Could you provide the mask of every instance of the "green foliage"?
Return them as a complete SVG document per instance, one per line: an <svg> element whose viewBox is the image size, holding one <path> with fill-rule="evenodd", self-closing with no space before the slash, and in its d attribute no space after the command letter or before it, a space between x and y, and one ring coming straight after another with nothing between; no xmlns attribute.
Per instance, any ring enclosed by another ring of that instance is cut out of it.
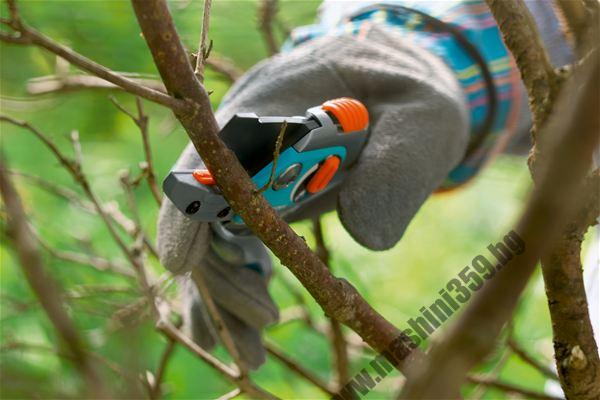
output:
<svg viewBox="0 0 600 400"><path fill-rule="evenodd" d="M334 213L325 216L326 238L332 252L334 273L351 281L375 308L400 327L436 298L438 290L477 254L482 254L489 243L497 241L512 227L530 183L524 158L501 157L463 190L432 197L422 208L400 244L390 251L375 253L357 246L343 229ZM103 201L117 200L122 210L129 212L118 179L119 170L129 168L135 176L143 156L138 129L108 101L107 92L82 92L34 98L27 96L24 88L29 78L54 73L55 57L35 48L2 45L1 58L2 112L31 122L54 139L67 154L71 152L67 134L75 128L81 132L85 170ZM58 339L25 282L6 238L2 238L1 249L1 381L3 398L67 398L76 396L82 385L70 364L47 349L7 350L3 347L17 341L55 348ZM20 1L23 16L32 26L115 70L156 74L155 69L128 2L58 1L46 2ZM137 300L142 295L132 290L69 300L69 310L96 353L119 364L125 371L154 371L166 341L155 332L151 323L136 311L116 323L113 312ZM113 261L123 259L99 219L28 183L27 179L15 178L32 223L51 248L85 252L88 248ZM213 52L230 57L240 68L247 69L266 56L265 46L256 27L255 1L215 1L210 34L214 42ZM183 349L178 347L165 377L168 399L214 398L232 389L219 375ZM12 168L79 190L37 139L25 131L3 124L1 128L3 150ZM326 337L308 330L300 321L270 328L268 336L293 357L326 380L332 379L331 358ZM532 351L550 361L550 326L540 276L534 277L516 317L517 336ZM150 133L158 177L164 177L187 142L185 133L167 110L144 102L151 119ZM128 286L127 280L94 270L87 266L61 261L44 252L44 258L53 276L66 288L67 294L88 285ZM322 398L321 392L294 376L274 360L253 375L256 381L283 398ZM196 50L200 27L201 1L186 1L170 3L180 33L189 50ZM545 380L513 355L500 375L505 380L541 390ZM319 1L287 1L281 5L282 18L289 27L312 22ZM147 187L143 185L135 192L143 224L150 238L154 238L157 207ZM214 72L208 72L206 84L215 108L227 89L227 83ZM271 290L282 310L295 303L284 285L276 278ZM399 386L396 372L367 397L386 398ZM103 372L114 387L128 390L128 377L106 368ZM371 356L353 356L352 373L357 372L371 360ZM303 291L315 320L324 322L323 314L311 298ZM299 223L294 227L312 242L309 224ZM491 370L499 357L495 354L479 368L483 372ZM133 97L118 93L119 102L133 110ZM277 264L278 273L296 282L287 270ZM501 394L489 391L485 398L496 398ZM156 274L165 271L153 261Z"/></svg>

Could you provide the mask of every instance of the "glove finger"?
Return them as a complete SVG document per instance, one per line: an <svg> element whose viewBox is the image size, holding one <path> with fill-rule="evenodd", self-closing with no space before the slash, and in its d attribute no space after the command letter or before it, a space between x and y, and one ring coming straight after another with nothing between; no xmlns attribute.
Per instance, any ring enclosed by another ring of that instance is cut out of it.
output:
<svg viewBox="0 0 600 400"><path fill-rule="evenodd" d="M182 305L184 329L200 347L208 351L213 349L217 342L217 334L210 320L210 317L201 299L196 286L190 278L187 277L181 280L180 284L182 296Z"/></svg>
<svg viewBox="0 0 600 400"><path fill-rule="evenodd" d="M211 249L199 265L202 274L216 303L252 327L259 329L277 321L279 316L278 309L268 293L266 280L259 272L243 266L226 263Z"/></svg>
<svg viewBox="0 0 600 400"><path fill-rule="evenodd" d="M242 360L247 364L250 369L255 370L265 362L266 358L265 350L262 344L260 332L259 330L247 324L225 309L217 305L221 316L230 333Z"/></svg>
<svg viewBox="0 0 600 400"><path fill-rule="evenodd" d="M191 279L186 278L181 281L183 309L184 328L190 335L194 342L207 351L211 351L220 340L204 304L200 296L196 286ZM259 331L245 323L217 304L217 309L227 328L230 333L242 360L248 365L248 367L254 370L264 363L266 358Z"/></svg>

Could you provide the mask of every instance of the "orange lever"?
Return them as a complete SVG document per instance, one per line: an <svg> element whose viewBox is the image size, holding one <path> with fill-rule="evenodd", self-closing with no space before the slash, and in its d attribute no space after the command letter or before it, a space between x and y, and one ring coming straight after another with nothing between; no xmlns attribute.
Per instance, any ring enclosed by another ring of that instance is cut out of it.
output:
<svg viewBox="0 0 600 400"><path fill-rule="evenodd" d="M339 167L341 160L338 156L329 156L325 161L319 168L310 180L308 184L306 189L309 193L313 194L318 192L322 190L326 187L333 177L337 171Z"/></svg>
<svg viewBox="0 0 600 400"><path fill-rule="evenodd" d="M211 173L206 169L197 169L192 172L193 177L200 183L204 185L208 185L210 186L215 185L215 181Z"/></svg>

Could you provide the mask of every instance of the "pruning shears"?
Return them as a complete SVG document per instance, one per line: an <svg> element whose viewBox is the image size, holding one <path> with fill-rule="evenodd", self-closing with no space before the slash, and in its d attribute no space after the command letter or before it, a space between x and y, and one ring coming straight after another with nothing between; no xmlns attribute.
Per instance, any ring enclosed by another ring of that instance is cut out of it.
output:
<svg viewBox="0 0 600 400"><path fill-rule="evenodd" d="M338 98L308 109L305 116L282 117L278 116L258 116L253 113L239 113L233 116L220 132L221 139L235 154L258 188L266 188L262 194L278 212L283 216L312 201L341 183L348 169L357 159L367 139L369 124L368 110L360 101L349 98ZM241 218L233 212L217 186L210 172L206 169L172 170L163 182L163 191L179 210L191 219L199 221L243 224ZM274 152L278 139L282 141L273 175ZM286 124L282 140L280 136L284 122Z"/></svg>

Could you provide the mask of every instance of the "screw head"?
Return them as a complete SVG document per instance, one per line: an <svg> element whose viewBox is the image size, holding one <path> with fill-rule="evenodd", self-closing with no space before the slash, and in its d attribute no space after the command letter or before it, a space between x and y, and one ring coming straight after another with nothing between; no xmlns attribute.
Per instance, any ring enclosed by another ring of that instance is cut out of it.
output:
<svg viewBox="0 0 600 400"><path fill-rule="evenodd" d="M194 201L188 205L185 211L188 214L194 214L199 211L201 205L200 201Z"/></svg>

